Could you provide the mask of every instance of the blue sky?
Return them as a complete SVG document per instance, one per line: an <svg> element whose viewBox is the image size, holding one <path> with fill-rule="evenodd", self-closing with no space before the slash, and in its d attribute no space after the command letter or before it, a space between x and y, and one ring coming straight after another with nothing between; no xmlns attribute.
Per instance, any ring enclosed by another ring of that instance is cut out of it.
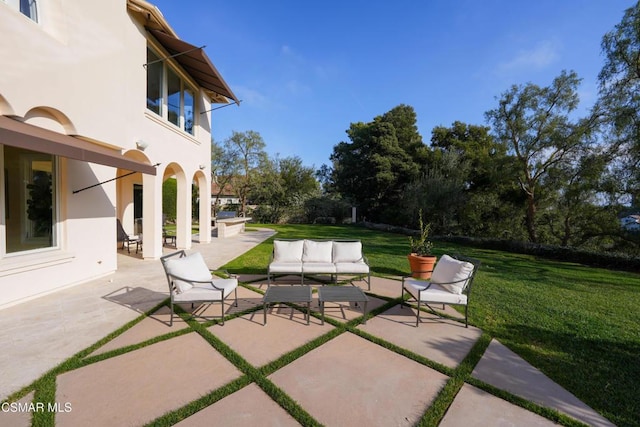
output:
<svg viewBox="0 0 640 427"><path fill-rule="evenodd" d="M153 0L181 39L195 45L206 45L206 52L241 102L241 107L231 106L213 111L213 138L221 143L234 131L256 130L263 136L270 156L299 156L308 167L328 164L334 145L348 139L345 132L352 122L367 122L400 104L413 105L418 117L418 129L427 144L434 126L449 126L456 120L485 126L484 112L497 106L497 98L512 85L531 82L546 87L563 69L576 71L583 81L579 91L582 110L587 110L597 97L597 76L603 64L600 43L603 35L621 21L624 10L636 3L629 0L428 0L400 0L390 1L368 0L282 1Z"/></svg>

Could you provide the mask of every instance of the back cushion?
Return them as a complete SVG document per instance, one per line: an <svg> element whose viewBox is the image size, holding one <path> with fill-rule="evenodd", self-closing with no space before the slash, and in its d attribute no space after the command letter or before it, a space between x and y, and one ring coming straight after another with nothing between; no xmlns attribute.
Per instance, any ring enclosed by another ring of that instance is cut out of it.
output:
<svg viewBox="0 0 640 427"><path fill-rule="evenodd" d="M333 247L333 262L337 263L348 262L357 262L362 261L362 245L359 241L357 242L334 242Z"/></svg>
<svg viewBox="0 0 640 427"><path fill-rule="evenodd" d="M292 241L274 240L274 262L302 262L303 248L304 241L300 240L296 241Z"/></svg>
<svg viewBox="0 0 640 427"><path fill-rule="evenodd" d="M173 259L169 259L165 264L165 268L169 274L191 280L198 281L207 281L212 279L211 273L199 251L185 257ZM174 283L177 293L182 293L192 288L193 284L180 280L174 280Z"/></svg>
<svg viewBox="0 0 640 427"><path fill-rule="evenodd" d="M332 255L333 241L320 241L304 240L304 251L302 259L303 262L313 262L332 263Z"/></svg>
<svg viewBox="0 0 640 427"><path fill-rule="evenodd" d="M431 277L430 281L439 284L449 282L456 282L442 285L444 288L455 294L461 294L467 286L468 279L473 271L474 267L473 263L457 260L447 255L443 255L437 262Z"/></svg>

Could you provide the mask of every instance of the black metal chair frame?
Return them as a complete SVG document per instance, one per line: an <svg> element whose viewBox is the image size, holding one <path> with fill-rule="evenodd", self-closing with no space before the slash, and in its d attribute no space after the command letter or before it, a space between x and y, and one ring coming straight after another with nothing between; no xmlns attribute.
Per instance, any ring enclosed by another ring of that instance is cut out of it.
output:
<svg viewBox="0 0 640 427"><path fill-rule="evenodd" d="M405 287L405 279L412 277L402 277L402 286L401 309L405 306L405 302L410 302L415 300L417 302L416 327L418 327L420 321L421 303L425 305L434 312L436 311L431 306L428 301L423 301L421 294L429 289L433 283L440 285L449 285L467 282L466 286L463 292L467 297L466 304L431 302L431 304L442 304L443 310L446 305L465 305L465 328L468 328L468 307L469 307L472 284L476 274L481 264L479 260L458 255L452 255L451 257L457 260L468 262L474 265L473 270L467 278L451 282L437 282L424 281L428 284L425 289L418 291L418 298L415 298ZM405 300L405 291L411 297L407 300ZM420 274L425 272L416 272Z"/></svg>

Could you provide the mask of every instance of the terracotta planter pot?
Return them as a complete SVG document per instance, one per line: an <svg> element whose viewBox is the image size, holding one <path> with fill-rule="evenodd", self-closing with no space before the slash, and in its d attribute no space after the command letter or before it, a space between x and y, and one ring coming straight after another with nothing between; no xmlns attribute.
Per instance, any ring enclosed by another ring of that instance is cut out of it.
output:
<svg viewBox="0 0 640 427"><path fill-rule="evenodd" d="M412 277L416 278L425 279L429 279L434 268L437 258L436 256L419 256L413 253L408 256L410 267L412 273Z"/></svg>

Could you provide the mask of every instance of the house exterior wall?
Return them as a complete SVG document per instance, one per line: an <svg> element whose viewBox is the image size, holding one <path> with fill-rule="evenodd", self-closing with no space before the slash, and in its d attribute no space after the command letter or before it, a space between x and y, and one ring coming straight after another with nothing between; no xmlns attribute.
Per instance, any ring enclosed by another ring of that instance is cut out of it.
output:
<svg viewBox="0 0 640 427"><path fill-rule="evenodd" d="M162 255L162 180L179 172L187 193L179 196L180 201L191 205L191 183L196 177L205 190L200 192L201 204L210 205L210 115L198 113L209 109L210 100L201 88L196 93L196 131L192 136L146 109L146 58L148 41L142 17L128 10L126 0L95 1L77 0L50 0L39 2L39 23L33 22L7 3L0 0L0 57L4 58L0 71L0 114L16 117L28 123L120 150L125 156L150 164L159 164L156 176L137 173L122 181L114 181L74 194L73 191L114 178L129 171L63 158L57 159L57 225L58 247L40 251L8 254L3 250L7 231L3 215L0 225L0 308L52 291L106 275L117 270L116 218L122 218L125 229L132 233L133 217L130 186L134 183L143 184L144 259L155 259ZM191 212L178 225L178 247L189 248L191 244ZM136 148L136 141L144 141L149 145L143 152ZM210 224L210 217L201 209L201 223ZM201 233L203 243L210 241L210 229ZM199 88L184 72L180 77ZM0 188L4 188L3 179L0 172ZM0 153L4 144L0 139Z"/></svg>

